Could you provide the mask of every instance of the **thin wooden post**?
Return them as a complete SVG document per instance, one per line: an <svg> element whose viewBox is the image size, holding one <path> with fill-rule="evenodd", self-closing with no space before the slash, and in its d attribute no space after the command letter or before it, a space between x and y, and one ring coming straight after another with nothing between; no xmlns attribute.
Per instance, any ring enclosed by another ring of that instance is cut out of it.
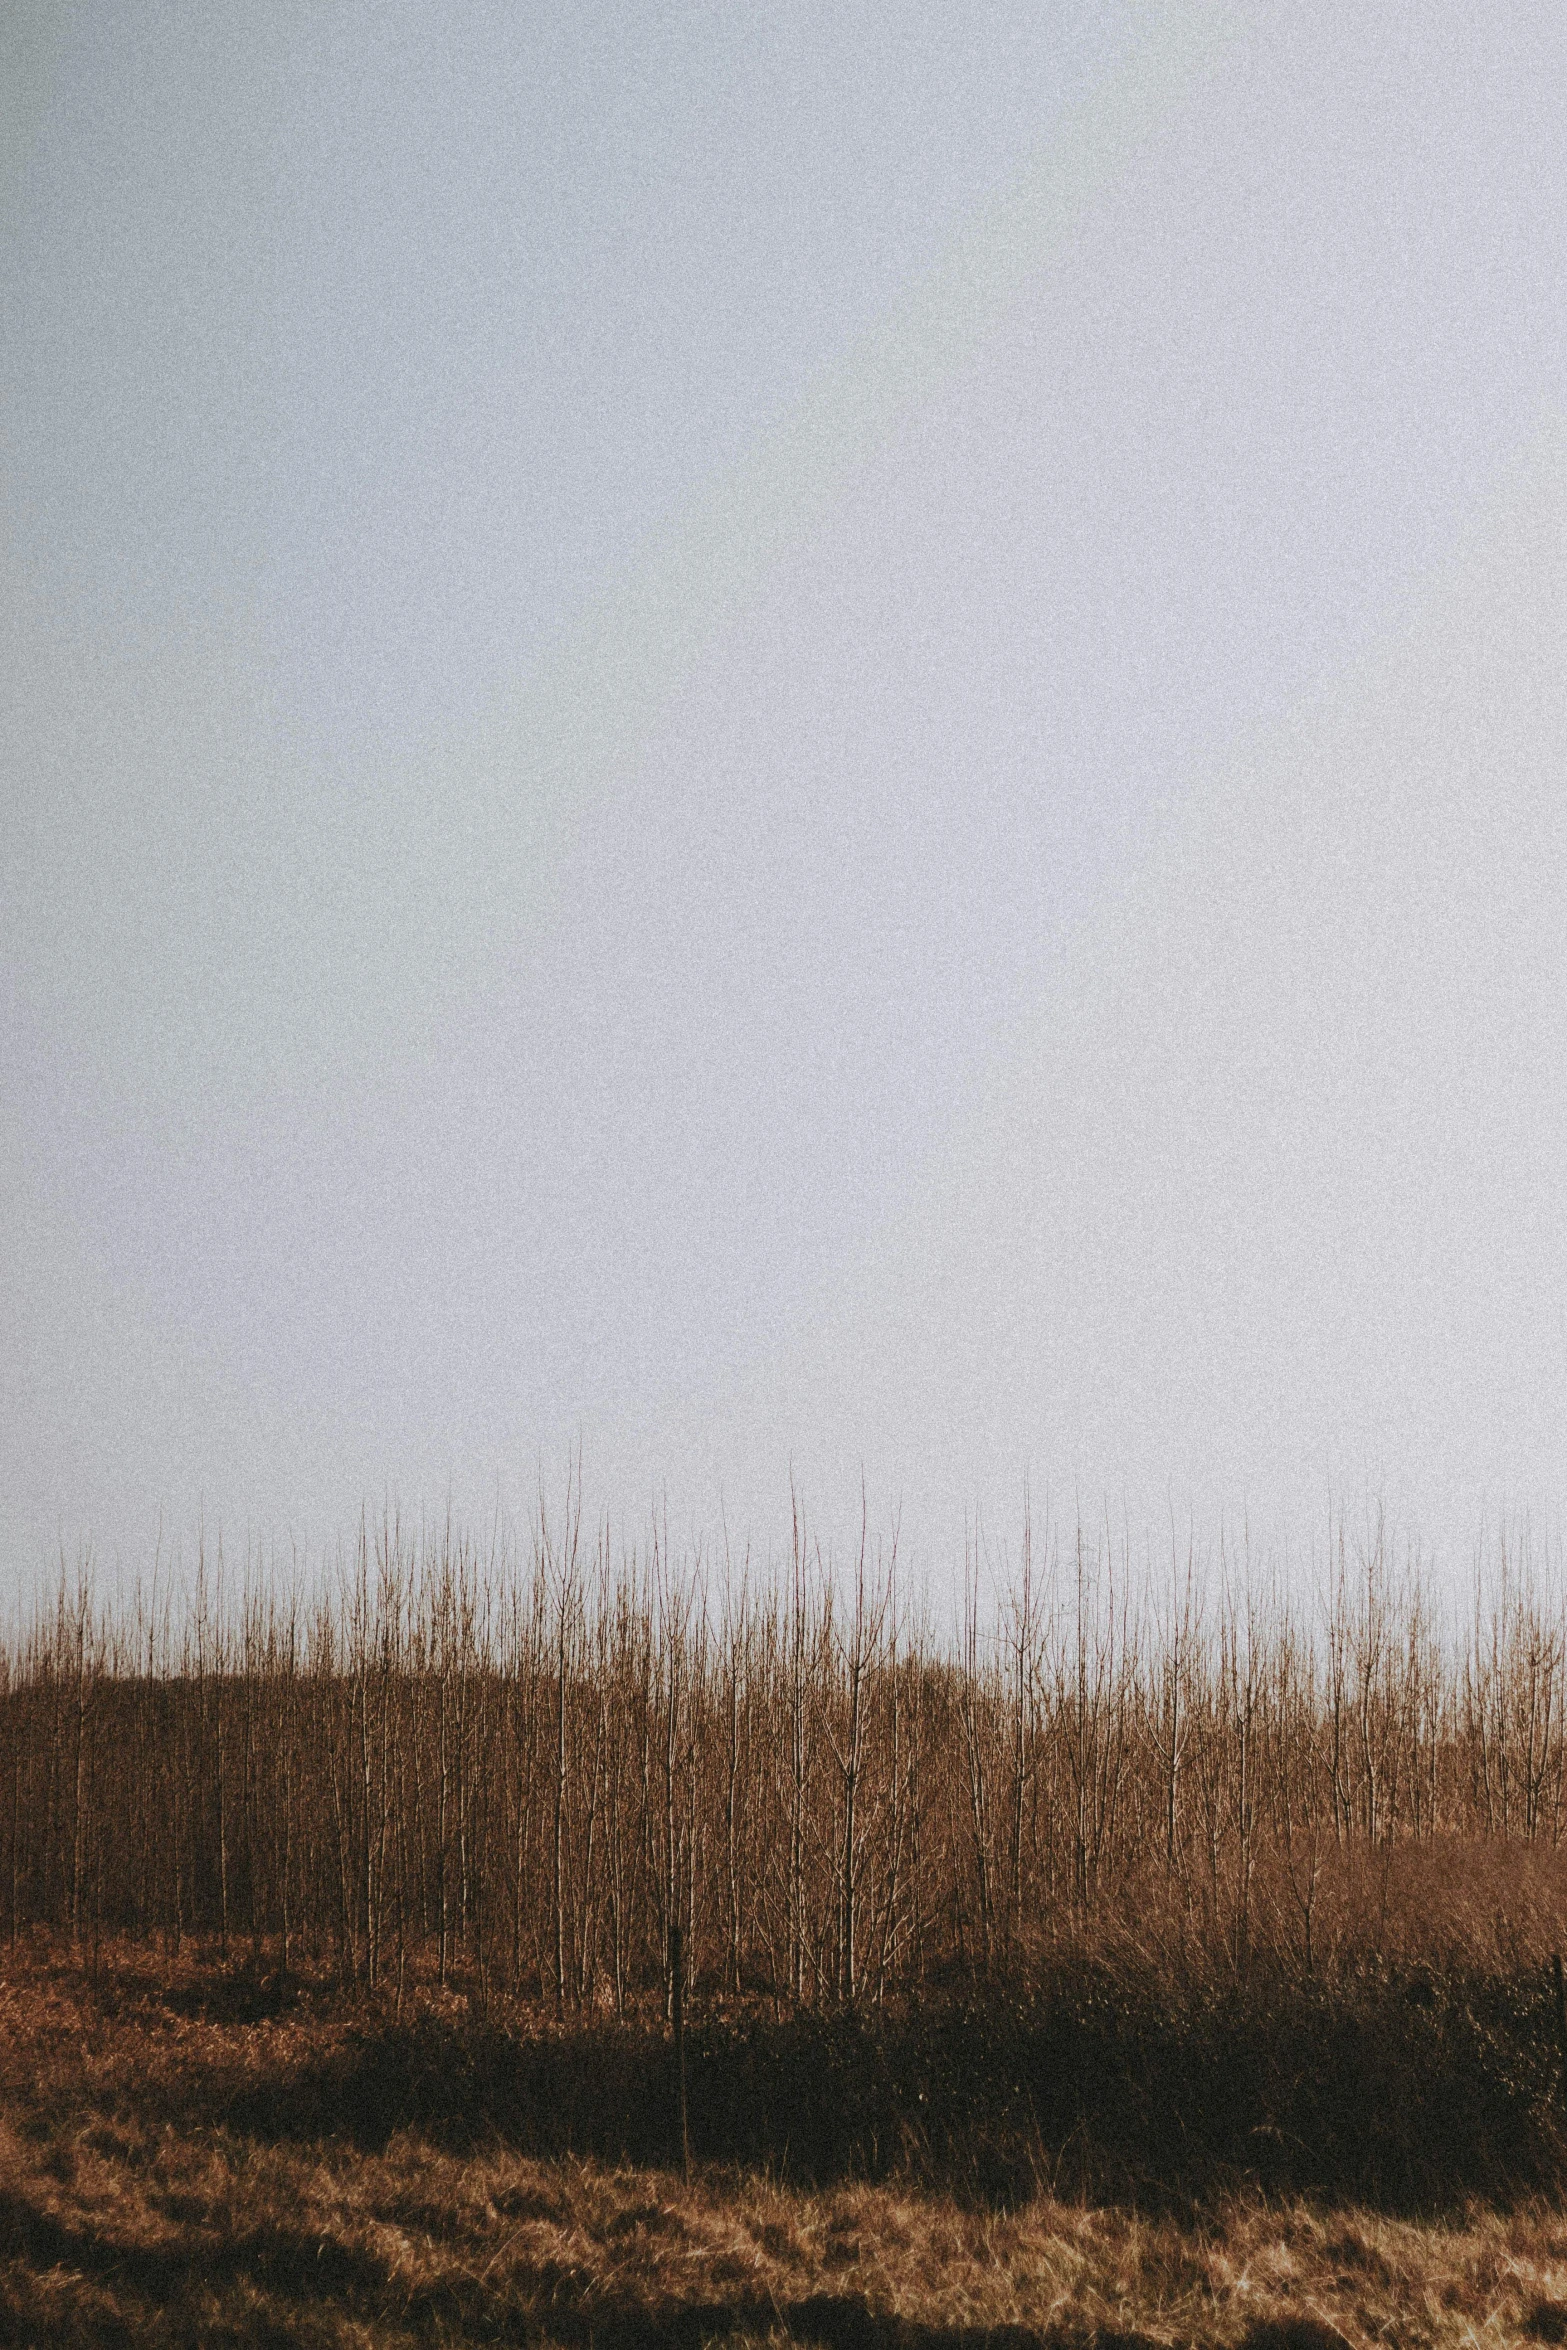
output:
<svg viewBox="0 0 1567 2350"><path fill-rule="evenodd" d="M1563 2098L1567 2102L1567 1986L1564 1982L1562 1954L1558 1951L1552 1955L1552 1972L1557 2028L1558 2046L1563 2069L1561 2087Z"/></svg>
<svg viewBox="0 0 1567 2350"><path fill-rule="evenodd" d="M684 2026L684 1955L682 1930L678 1923L671 1923L669 1935L669 1952L671 1976L673 2025L678 2085L680 2132L684 2176L689 2183L691 2167Z"/></svg>

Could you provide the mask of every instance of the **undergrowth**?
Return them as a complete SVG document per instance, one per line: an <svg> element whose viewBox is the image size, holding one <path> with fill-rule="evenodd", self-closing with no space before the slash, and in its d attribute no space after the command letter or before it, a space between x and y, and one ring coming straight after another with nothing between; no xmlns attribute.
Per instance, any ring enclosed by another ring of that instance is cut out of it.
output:
<svg viewBox="0 0 1567 2350"><path fill-rule="evenodd" d="M687 2036L689 2123L694 2158L818 2187L842 2180L909 2181L994 2207L1014 2207L1042 2189L1157 2209L1187 2209L1242 2188L1350 2202L1391 2212L1454 2211L1476 2196L1499 2205L1560 2186L1567 2174L1567 2110L1550 1984L1533 1976L1380 1972L1330 1985L1259 1974L1227 1985L1173 1986L1152 1970L1082 1966L1029 1987L878 2012L729 2010L695 2021ZM674 2047L660 2024L603 2019L568 2026L428 2013L358 2025L329 2057L247 2091L227 2109L240 2127L293 2140L337 2133L376 2148L405 2128L457 2152L497 2142L533 2156L669 2166L681 2159Z"/></svg>

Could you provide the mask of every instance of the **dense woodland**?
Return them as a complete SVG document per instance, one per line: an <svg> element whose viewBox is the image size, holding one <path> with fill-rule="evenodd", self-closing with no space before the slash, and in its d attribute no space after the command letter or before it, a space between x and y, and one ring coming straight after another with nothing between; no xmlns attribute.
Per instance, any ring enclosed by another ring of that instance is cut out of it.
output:
<svg viewBox="0 0 1567 2350"><path fill-rule="evenodd" d="M1459 1891L1501 1853L1518 1864L1482 1930L1549 1946L1562 1935L1557 1855L1567 1824L1567 1636L1559 1579L1522 1544L1500 1538L1478 1558L1464 1607L1443 1615L1413 1555L1396 1555L1383 1529L1338 1530L1311 1578L1268 1579L1243 1554L1138 1556L1125 1538L1024 1525L1008 1571L971 1550L957 1629L942 1636L909 1591L893 1543L825 1559L799 1517L779 1569L673 1554L660 1529L632 1548L589 1528L576 1490L522 1545L367 1528L324 1599L291 1598L203 1553L182 1592L168 1576L117 1610L74 1577L0 1657L0 1928L65 1932L89 1955L109 1935L170 1947L201 1937L271 1966L329 1965L346 1981L399 1994L410 1975L579 2010L624 2011L667 1997L670 1926L682 1926L693 1992L801 2004L871 2003L984 1979L1023 1980L1041 1953L1126 1939L1237 1972L1265 1964L1310 1974L1366 1959L1425 1900L1420 1933L1458 1931Z"/></svg>

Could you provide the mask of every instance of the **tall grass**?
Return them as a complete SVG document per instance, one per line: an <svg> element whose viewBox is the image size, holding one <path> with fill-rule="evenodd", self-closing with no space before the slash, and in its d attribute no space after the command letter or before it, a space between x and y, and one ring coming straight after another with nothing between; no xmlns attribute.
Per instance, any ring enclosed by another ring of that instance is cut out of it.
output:
<svg viewBox="0 0 1567 2350"><path fill-rule="evenodd" d="M909 1595L895 1551L864 1539L845 1567L824 1560L797 1514L781 1573L674 1555L661 1528L625 1549L586 1526L577 1485L520 1545L386 1524L363 1533L325 1600L227 1577L203 1552L190 1589L104 1607L79 1580L0 1651L0 1932L53 1928L90 1954L108 1934L176 1947L195 1936L272 1965L330 1965L345 1983L400 1995L411 1974L573 2013L645 2011L668 1999L670 1926L679 1923L696 1996L855 2010L969 1986L1023 1986L1066 1961L1134 1950L1172 1979L1320 1978L1389 1964L1532 1963L1561 1941L1567 1897L1567 1629L1559 1579L1508 1537L1477 1558L1468 1606L1447 1620L1377 1523L1358 1541L1341 1527L1309 1588L1266 1579L1226 1552L1204 1564L1179 1547L1156 1564L1103 1535L1024 1526L1012 1573L993 1593L971 1552L956 1636L943 1637Z"/></svg>

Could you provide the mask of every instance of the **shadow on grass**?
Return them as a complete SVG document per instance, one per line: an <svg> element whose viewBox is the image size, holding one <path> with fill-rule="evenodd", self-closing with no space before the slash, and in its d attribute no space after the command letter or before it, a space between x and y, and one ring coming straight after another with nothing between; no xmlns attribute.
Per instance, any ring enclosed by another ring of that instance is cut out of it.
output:
<svg viewBox="0 0 1567 2350"><path fill-rule="evenodd" d="M1477 2196L1502 2205L1567 2181L1561 2062L1545 1985L1510 1975L1366 1977L1331 1985L1275 1977L1182 1995L1154 1975L1079 1967L1025 1996L949 2002L892 2015L811 2012L780 2020L759 2011L704 2021L688 2034L691 2137L697 2159L809 2184L901 2178L993 2207L1014 2205L1040 2189L1177 2209L1240 2189L1331 2198L1398 2213L1448 2211ZM458 2152L497 2142L531 2155L672 2167L680 2158L673 2051L656 2028L593 2022L559 2033L424 2019L360 2030L332 2059L230 2098L221 2118L244 2133L288 2140L340 2135L373 2149L405 2129Z"/></svg>

